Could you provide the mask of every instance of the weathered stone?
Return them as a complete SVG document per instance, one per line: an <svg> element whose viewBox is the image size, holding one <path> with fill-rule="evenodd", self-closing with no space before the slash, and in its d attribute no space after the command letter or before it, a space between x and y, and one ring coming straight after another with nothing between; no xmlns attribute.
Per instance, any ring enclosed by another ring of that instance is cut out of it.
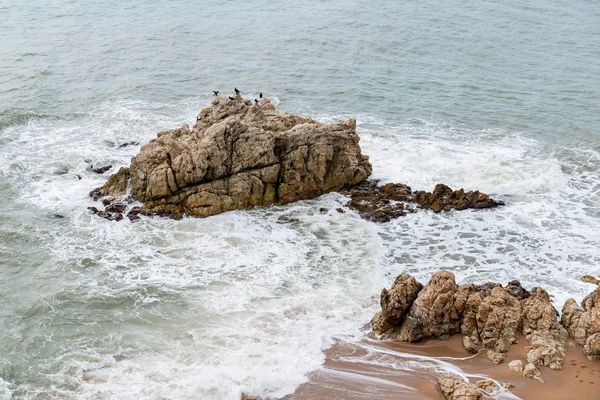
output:
<svg viewBox="0 0 600 400"><path fill-rule="evenodd" d="M400 337L405 341L412 342L429 337L447 339L453 334L460 332L460 317L454 305L454 296L458 289L458 285L456 284L454 274L447 271L438 271L432 277L428 284L420 291L409 312L403 322L400 329Z"/></svg>
<svg viewBox="0 0 600 400"><path fill-rule="evenodd" d="M405 316L408 312L414 301L423 287L415 278L405 273L401 273L395 280L392 286L389 290L383 289L380 296L380 304L382 308L382 316L386 322L392 325L400 325L403 321Z"/></svg>
<svg viewBox="0 0 600 400"><path fill-rule="evenodd" d="M528 353L527 358L528 362L536 365L545 366L557 370L561 370L564 363L564 356L567 350L568 334L564 327L557 322L558 313L554 308L551 303L550 297L544 289L537 287L532 289L531 296L523 301L523 333L531 345L531 349Z"/></svg>
<svg viewBox="0 0 600 400"><path fill-rule="evenodd" d="M445 400L482 400L482 393L478 390L477 386L469 382L454 376L446 376L439 378L438 383Z"/></svg>
<svg viewBox="0 0 600 400"><path fill-rule="evenodd" d="M477 314L477 325L481 341L484 347L491 350L488 354L494 362L501 362L503 357L497 353L506 353L509 349L511 344L517 343L522 324L521 322L522 314L520 301L509 293L505 288L500 287L496 287L491 290L490 295L483 300L480 305Z"/></svg>
<svg viewBox="0 0 600 400"><path fill-rule="evenodd" d="M130 176L130 172L129 168L121 167L118 172L110 176L108 180L102 187L94 189L90 192L90 196L95 200L97 200L105 196L119 197L120 198L125 197L127 189L128 181Z"/></svg>
<svg viewBox="0 0 600 400"><path fill-rule="evenodd" d="M522 374L524 377L528 377L532 379L536 380L542 383L544 383L544 381L541 377L541 373L537 367L533 364L532 363L528 363L524 368Z"/></svg>
<svg viewBox="0 0 600 400"><path fill-rule="evenodd" d="M135 199L144 203L144 208L161 215L188 215L204 217L231 210L286 203L311 198L358 183L370 175L372 168L367 157L361 154L355 129L355 122L350 120L331 125L320 123L311 119L277 112L266 98L255 104L238 96L232 101L226 97L214 96L211 105L200 112L199 119L191 130L186 124L175 130L159 132L155 138L141 148L140 153L132 158L129 180L132 194ZM108 183L93 195L108 194Z"/></svg>
<svg viewBox="0 0 600 400"><path fill-rule="evenodd" d="M508 365L509 369L513 370L520 374L522 374L524 369L524 363L520 360L514 360L508 363Z"/></svg>
<svg viewBox="0 0 600 400"><path fill-rule="evenodd" d="M594 291L584 298L582 302L582 307L579 307L573 299L568 299L562 309L562 324L567 330L571 339L577 344L583 347L584 353L589 360L600 360L600 301L597 300L600 298L600 285L598 285L595 291Z"/></svg>

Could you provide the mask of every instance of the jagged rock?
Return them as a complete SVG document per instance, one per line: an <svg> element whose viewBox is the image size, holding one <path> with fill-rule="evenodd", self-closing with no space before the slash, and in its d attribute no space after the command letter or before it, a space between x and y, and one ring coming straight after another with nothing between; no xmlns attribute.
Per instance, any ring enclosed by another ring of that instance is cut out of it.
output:
<svg viewBox="0 0 600 400"><path fill-rule="evenodd" d="M413 208L405 204L411 200L411 188L405 185L389 183L383 186L377 186L377 181L368 180L362 182L354 187L345 189L341 193L349 196L351 199L347 205L358 212L365 219L378 222L387 222L392 219L404 216L408 213L416 212Z"/></svg>
<svg viewBox="0 0 600 400"><path fill-rule="evenodd" d="M144 208L162 215L188 215L204 217L231 210L278 204L286 204L297 200L308 199L358 183L370 175L372 168L367 157L361 154L355 120L349 120L334 124L323 124L311 119L274 111L272 104L264 98L256 105L238 95L234 100L214 95L210 106L201 111L198 120L192 129L185 125L178 129L158 133L157 137L142 147L139 154L132 158L130 169L130 184L132 197L144 203ZM98 194L109 192L104 185Z"/></svg>
<svg viewBox="0 0 600 400"><path fill-rule="evenodd" d="M432 277L429 282L418 294L400 328L400 337L405 341L412 342L431 337L447 339L453 334L460 332L460 317L454 305L454 296L458 289L458 285L456 284L454 274L447 271L437 271Z"/></svg>
<svg viewBox="0 0 600 400"><path fill-rule="evenodd" d="M454 209L459 210L464 210L469 208L478 209L496 207L505 203L493 200L486 194L475 191L470 191L465 193L464 189L460 189L455 191L443 184L437 184L432 193L421 191L414 192L413 201L419 204L420 208L429 209L437 213L444 210L447 211Z"/></svg>
<svg viewBox="0 0 600 400"><path fill-rule="evenodd" d="M476 385L457 377L453 376L446 376L439 378L438 382L445 400L482 400L482 394L478 389Z"/></svg>
<svg viewBox="0 0 600 400"><path fill-rule="evenodd" d="M380 296L380 304L382 308L382 316L387 323L394 325L400 325L423 287L415 278L405 273L401 273L395 280L392 286L389 290L383 289Z"/></svg>
<svg viewBox="0 0 600 400"><path fill-rule="evenodd" d="M509 293L506 288L496 287L491 290L490 295L483 299L477 313L477 325L482 344L485 348L493 350L487 354L493 362L501 362L505 356L499 354L505 354L509 349L511 344L517 343L522 324L521 323L522 314L520 301Z"/></svg>
<svg viewBox="0 0 600 400"><path fill-rule="evenodd" d="M90 169L94 172L100 174L102 174L106 172L112 168L112 165L105 165L107 166L96 167L90 166Z"/></svg>
<svg viewBox="0 0 600 400"><path fill-rule="evenodd" d="M562 310L562 324L568 332L571 339L577 344L583 347L584 353L589 360L600 360L600 301L597 300L600 298L600 284L595 290L583 299L581 308L578 306L574 299L568 299L565 303Z"/></svg>
<svg viewBox="0 0 600 400"><path fill-rule="evenodd" d="M95 201L105 196L119 197L123 197L126 195L127 187L130 175L130 171L129 168L121 167L118 172L110 176L108 180L102 187L94 189L89 194Z"/></svg>
<svg viewBox="0 0 600 400"><path fill-rule="evenodd" d="M528 352L527 361L532 364L544 366L557 370L561 370L564 363L564 356L567 351L568 334L564 327L558 323L557 319L559 314L551 304L550 296L544 289L537 287L532 289L531 296L523 301L523 332L532 349Z"/></svg>
<svg viewBox="0 0 600 400"><path fill-rule="evenodd" d="M508 365L509 369L513 370L520 374L522 374L524 369L524 363L520 360L514 360L508 363Z"/></svg>
<svg viewBox="0 0 600 400"><path fill-rule="evenodd" d="M241 395L241 400L267 400L269 399L264 399L260 397L255 396L251 396L244 394Z"/></svg>
<svg viewBox="0 0 600 400"><path fill-rule="evenodd" d="M541 377L541 373L537 367L533 364L532 363L528 363L524 368L522 374L524 377L528 377L532 379L537 380L542 383L544 383L544 381Z"/></svg>

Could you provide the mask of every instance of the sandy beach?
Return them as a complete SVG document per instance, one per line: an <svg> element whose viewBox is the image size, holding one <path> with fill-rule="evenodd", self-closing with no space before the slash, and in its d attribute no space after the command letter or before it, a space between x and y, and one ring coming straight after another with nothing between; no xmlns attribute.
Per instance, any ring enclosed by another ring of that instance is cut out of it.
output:
<svg viewBox="0 0 600 400"><path fill-rule="evenodd" d="M487 398L510 399L593 399L600 398L600 362L587 360L579 348L570 348L565 358L565 365L562 371L554 371L547 368L540 368L545 384L521 376L507 367L510 361L517 359L525 360L527 341L522 337L518 345L513 345L505 361L497 365L489 361L484 352L474 355L469 354L463 347L459 336L454 336L449 341L431 340L412 344L378 340L366 338L357 343L338 342L326 352L326 360L321 369L310 374L308 382L300 386L292 395L286 396L285 400L318 399L438 399L443 397L436 384L438 377L448 374L448 370L467 378L472 382L489 377L500 384L512 384L510 391L503 390Z"/></svg>

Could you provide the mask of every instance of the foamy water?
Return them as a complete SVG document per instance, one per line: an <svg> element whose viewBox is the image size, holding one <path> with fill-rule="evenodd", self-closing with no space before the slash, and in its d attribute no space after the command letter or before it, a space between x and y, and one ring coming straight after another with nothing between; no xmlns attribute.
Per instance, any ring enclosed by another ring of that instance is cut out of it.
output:
<svg viewBox="0 0 600 400"><path fill-rule="evenodd" d="M225 2L206 5L194 16L197 3L145 1L135 5L119 4L87 6L65 2L28 8L11 1L0 7L9 17L1 28L0 117L0 399L238 399L242 392L277 397L290 393L324 362L324 351L337 339L354 342L364 338L366 324L378 308L379 291L404 270L425 283L440 267L454 272L461 283L519 279L525 287L542 286L552 294L558 309L569 296L580 300L592 287L577 280L582 274L600 275L600 156L598 144L598 83L597 10L586 3L525 5L516 2L479 10L464 4L383 4L374 8L364 1L351 10L345 2L331 1L285 9L265 1L241 6ZM143 218L137 223L105 221L89 214L87 207L96 204L87 196L161 130L192 123L213 90L239 86L250 99L262 91L283 110L330 122L356 116L363 152L371 157L375 178L430 191L440 181L455 189L480 190L507 203L499 209L442 213L419 212L385 224L366 222L344 206L349 199L334 193L310 201L179 221ZM441 360L413 359L394 367L400 370L411 367L465 374ZM92 172L89 165L113 165L104 176ZM297 222L278 224L281 215L297 218ZM376 348L370 361L385 362ZM118 147L133 140L141 145Z"/></svg>

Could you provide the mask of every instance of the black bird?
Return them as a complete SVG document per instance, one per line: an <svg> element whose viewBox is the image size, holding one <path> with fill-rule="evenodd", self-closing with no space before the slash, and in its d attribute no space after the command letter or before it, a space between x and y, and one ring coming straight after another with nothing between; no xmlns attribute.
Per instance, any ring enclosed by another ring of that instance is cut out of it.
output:
<svg viewBox="0 0 600 400"><path fill-rule="evenodd" d="M213 91L214 96L218 96L219 91Z"/></svg>
<svg viewBox="0 0 600 400"><path fill-rule="evenodd" d="M235 98L231 96L228 96L229 99L233 101L234 99L235 101Z"/></svg>
<svg viewBox="0 0 600 400"><path fill-rule="evenodd" d="M254 100L257 105L259 102L259 100L255 99Z"/></svg>
<svg viewBox="0 0 600 400"><path fill-rule="evenodd" d="M263 96L262 91L259 95L260 98L264 97Z"/></svg>
<svg viewBox="0 0 600 400"><path fill-rule="evenodd" d="M236 94L240 94L240 91L236 88L234 88Z"/></svg>

